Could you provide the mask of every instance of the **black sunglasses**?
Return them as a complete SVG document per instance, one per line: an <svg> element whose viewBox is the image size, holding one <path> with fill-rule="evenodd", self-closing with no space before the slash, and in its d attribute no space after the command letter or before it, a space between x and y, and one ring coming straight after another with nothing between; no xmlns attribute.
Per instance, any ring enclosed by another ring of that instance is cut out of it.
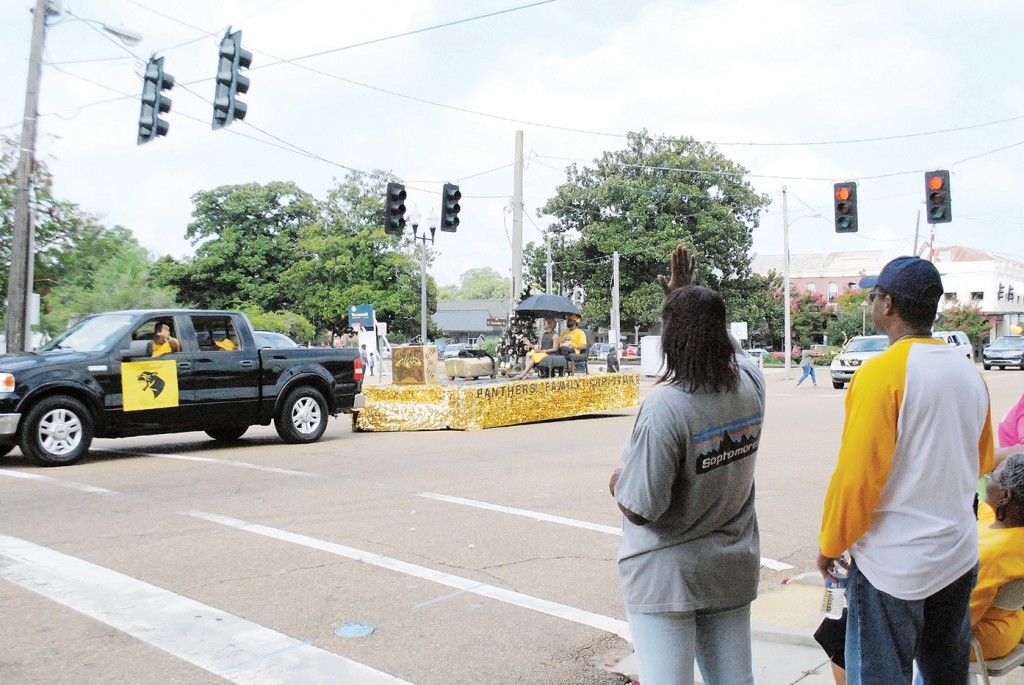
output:
<svg viewBox="0 0 1024 685"><path fill-rule="evenodd" d="M873 302L879 297L883 297L888 294L879 289L875 289L868 294L869 301Z"/></svg>

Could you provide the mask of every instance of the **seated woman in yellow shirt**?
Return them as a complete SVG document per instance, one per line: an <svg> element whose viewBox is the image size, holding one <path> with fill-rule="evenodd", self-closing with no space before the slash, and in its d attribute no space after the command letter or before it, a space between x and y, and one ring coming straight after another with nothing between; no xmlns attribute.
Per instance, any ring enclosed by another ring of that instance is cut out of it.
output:
<svg viewBox="0 0 1024 685"><path fill-rule="evenodd" d="M975 634L986 658L997 658L1008 654L1024 635L1024 610L1007 611L991 605L1000 587L1011 581L1024 578L1024 452L1010 454L986 479L986 501L979 505L979 550L980 562L978 580L970 599L971 619Z"/></svg>

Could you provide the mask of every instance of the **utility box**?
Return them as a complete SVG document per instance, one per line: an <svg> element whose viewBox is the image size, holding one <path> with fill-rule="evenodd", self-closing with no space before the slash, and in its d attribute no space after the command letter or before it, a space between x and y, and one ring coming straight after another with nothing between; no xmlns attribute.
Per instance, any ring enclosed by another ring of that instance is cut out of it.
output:
<svg viewBox="0 0 1024 685"><path fill-rule="evenodd" d="M392 383L402 385L427 385L440 384L440 378L438 372L438 347L433 345L411 345L392 347Z"/></svg>
<svg viewBox="0 0 1024 685"><path fill-rule="evenodd" d="M664 372L664 361L660 336L643 336L640 340L640 371L643 376L658 376Z"/></svg>

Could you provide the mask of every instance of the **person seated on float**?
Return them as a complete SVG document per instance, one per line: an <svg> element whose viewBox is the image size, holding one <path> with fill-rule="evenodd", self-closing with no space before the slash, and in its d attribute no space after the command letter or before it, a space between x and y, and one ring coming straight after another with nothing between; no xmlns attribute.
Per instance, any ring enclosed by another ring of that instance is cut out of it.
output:
<svg viewBox="0 0 1024 685"><path fill-rule="evenodd" d="M567 314L565 318L567 328L562 334L560 340L560 349L562 354L579 354L585 352L587 345L587 338L585 333L578 327L581 319L579 315L573 314Z"/></svg>
<svg viewBox="0 0 1024 685"><path fill-rule="evenodd" d="M985 500L978 506L978 521L979 567L977 581L970 598L970 620L985 660L997 659L1011 652L1024 636L1024 609L1006 611L992 605L1000 586L1024 577L1024 452L1016 451L1008 455L986 478ZM814 635L832 661L833 675L838 685L846 683L844 657L846 622L846 609L840 619L825 619Z"/></svg>
<svg viewBox="0 0 1024 685"><path fill-rule="evenodd" d="M157 321L152 341L152 346L151 357L155 358L164 354L180 352L181 348L180 344L171 334L170 324L166 321Z"/></svg>
<svg viewBox="0 0 1024 685"><path fill-rule="evenodd" d="M562 333L560 343L560 354L567 356L568 367L571 373L575 369L578 362L586 363L587 336L579 327L580 316L575 314L567 314L565 318L567 329Z"/></svg>
<svg viewBox="0 0 1024 685"><path fill-rule="evenodd" d="M560 342L556 330L556 320L552 317L546 317L544 320L544 330L538 343L527 353L523 372L514 378L520 380L528 378L534 366L550 354L558 354Z"/></svg>

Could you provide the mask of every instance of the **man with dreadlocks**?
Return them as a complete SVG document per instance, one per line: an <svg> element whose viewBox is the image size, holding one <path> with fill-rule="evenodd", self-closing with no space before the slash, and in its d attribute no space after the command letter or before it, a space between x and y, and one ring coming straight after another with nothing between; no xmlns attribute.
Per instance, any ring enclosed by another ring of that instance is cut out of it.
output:
<svg viewBox="0 0 1024 685"><path fill-rule="evenodd" d="M754 470L765 407L765 382L761 372L728 333L725 302L718 292L693 284L695 261L681 245L671 255L671 280L657 278L668 298L662 310L662 343L665 373L642 405L623 451L625 465L611 476L610 489L625 517L619 555L620 582L643 685L693 684L695 658L707 685L752 685L750 604L756 596L759 576L759 538L754 506Z"/></svg>

